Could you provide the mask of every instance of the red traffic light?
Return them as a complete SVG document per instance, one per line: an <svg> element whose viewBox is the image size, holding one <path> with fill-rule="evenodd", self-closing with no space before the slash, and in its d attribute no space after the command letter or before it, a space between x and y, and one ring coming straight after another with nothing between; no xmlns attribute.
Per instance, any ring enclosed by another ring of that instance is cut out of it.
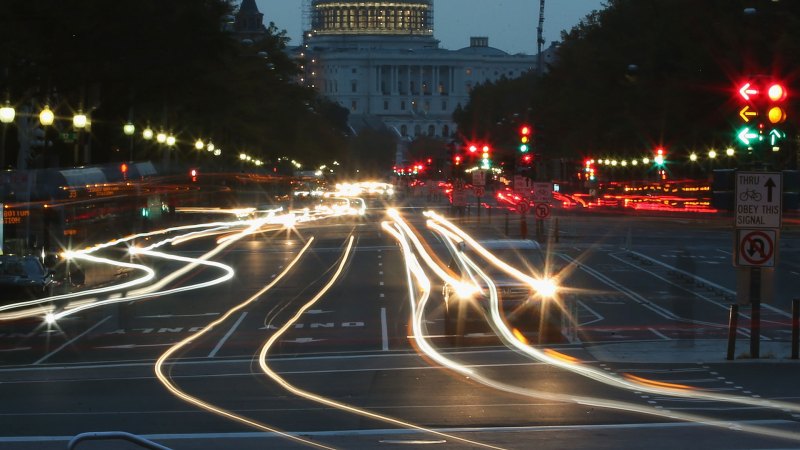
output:
<svg viewBox="0 0 800 450"><path fill-rule="evenodd" d="M531 130L530 126L526 125L523 125L520 129L520 135L525 136L530 136L531 132Z"/></svg>
<svg viewBox="0 0 800 450"><path fill-rule="evenodd" d="M128 169L128 165L126 163L122 163L120 166L120 170L123 174L127 173Z"/></svg>
<svg viewBox="0 0 800 450"><path fill-rule="evenodd" d="M474 144L470 144L468 148L469 152L472 153L476 153L478 149L478 147Z"/></svg>
<svg viewBox="0 0 800 450"><path fill-rule="evenodd" d="M768 98L774 102L780 102L786 99L788 94L784 86L778 83L773 83L775 84L770 85L767 91Z"/></svg>
<svg viewBox="0 0 800 450"><path fill-rule="evenodd" d="M526 164L530 164L533 160L533 156L529 154L527 154L522 157L522 161Z"/></svg>
<svg viewBox="0 0 800 450"><path fill-rule="evenodd" d="M462 160L462 157L459 155L457 155L454 157L454 161L455 165L460 165Z"/></svg>
<svg viewBox="0 0 800 450"><path fill-rule="evenodd" d="M483 153L489 153L491 149L490 149L489 145L484 145L482 149L483 151Z"/></svg>

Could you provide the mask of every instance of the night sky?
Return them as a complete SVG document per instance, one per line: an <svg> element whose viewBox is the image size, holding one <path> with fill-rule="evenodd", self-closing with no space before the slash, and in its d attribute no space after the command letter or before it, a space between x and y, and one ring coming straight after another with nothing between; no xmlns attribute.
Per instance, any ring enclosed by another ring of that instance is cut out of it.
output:
<svg viewBox="0 0 800 450"><path fill-rule="evenodd" d="M469 36L489 36L489 45L511 53L536 54L536 37L539 14L539 0L434 0L434 36L441 41L441 48L456 49L469 46ZM603 0L547 0L545 14L544 37L548 46L552 40L560 40L561 31L570 29L591 11L602 8ZM274 22L278 28L287 30L292 45L296 45L300 40L302 19L301 12L301 0L256 0L259 10L265 15L264 23Z"/></svg>

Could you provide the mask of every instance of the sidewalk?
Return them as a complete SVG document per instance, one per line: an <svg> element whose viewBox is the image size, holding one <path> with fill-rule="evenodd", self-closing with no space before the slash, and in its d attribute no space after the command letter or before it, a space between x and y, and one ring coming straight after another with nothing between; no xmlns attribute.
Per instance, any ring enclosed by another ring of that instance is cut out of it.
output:
<svg viewBox="0 0 800 450"><path fill-rule="evenodd" d="M671 363L726 362L727 340L671 340L669 341L626 342L607 344L586 344L585 349L597 359L603 362L660 363ZM760 359L749 359L750 339L741 339L736 341L735 362L753 362L764 363L768 362L800 364L800 360L790 360L791 346L789 342L761 341L760 352Z"/></svg>

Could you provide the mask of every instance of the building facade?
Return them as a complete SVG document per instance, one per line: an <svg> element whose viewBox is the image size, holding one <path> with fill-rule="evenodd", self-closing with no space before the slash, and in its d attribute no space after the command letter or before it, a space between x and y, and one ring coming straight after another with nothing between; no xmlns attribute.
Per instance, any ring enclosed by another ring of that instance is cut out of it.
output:
<svg viewBox="0 0 800 450"><path fill-rule="evenodd" d="M456 126L452 119L453 112L460 106L465 106L474 87L482 83L518 77L536 68L537 56L513 55L489 46L488 37L472 37L468 47L457 50L442 49L434 36L434 0L353 1L337 0L314 0L309 3L312 30L305 33L303 44L297 51L305 70L304 82L350 111L350 125L357 133L361 128L383 125L409 140L419 136L450 138L456 134Z"/></svg>

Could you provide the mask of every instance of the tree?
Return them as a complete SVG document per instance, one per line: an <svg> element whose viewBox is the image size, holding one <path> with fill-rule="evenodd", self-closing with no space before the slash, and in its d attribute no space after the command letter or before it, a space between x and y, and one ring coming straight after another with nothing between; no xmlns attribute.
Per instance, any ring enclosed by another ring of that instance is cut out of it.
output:
<svg viewBox="0 0 800 450"><path fill-rule="evenodd" d="M345 147L339 111L319 99L313 90L297 85L294 81L300 71L286 51L287 37L271 23L263 40L248 45L235 39L226 26L226 18L234 9L233 0L119 0L112 2L96 0L7 0L0 19L0 85L16 103L35 104L36 109L49 100L59 116L69 118L76 109L91 110L95 163L117 158L112 148L126 145L119 127L132 116L136 123L169 128L189 145L198 137L211 139L234 158L240 148L264 159L290 153L298 159L323 159L341 153Z"/></svg>
<svg viewBox="0 0 800 450"><path fill-rule="evenodd" d="M462 114L454 116L465 136L489 136L493 139L510 135L505 127L509 117L529 117L535 128L534 150L552 158L605 154L641 156L663 144L677 153L692 149L726 145L732 141L737 112L734 102L734 87L742 76L763 73L780 76L791 86L797 86L798 70L795 63L800 57L800 2L705 0L701 2L692 0L609 0L605 8L590 14L571 30L563 33L556 60L541 78L533 76L488 85L475 89ZM755 6L756 14L744 13L747 6Z"/></svg>

